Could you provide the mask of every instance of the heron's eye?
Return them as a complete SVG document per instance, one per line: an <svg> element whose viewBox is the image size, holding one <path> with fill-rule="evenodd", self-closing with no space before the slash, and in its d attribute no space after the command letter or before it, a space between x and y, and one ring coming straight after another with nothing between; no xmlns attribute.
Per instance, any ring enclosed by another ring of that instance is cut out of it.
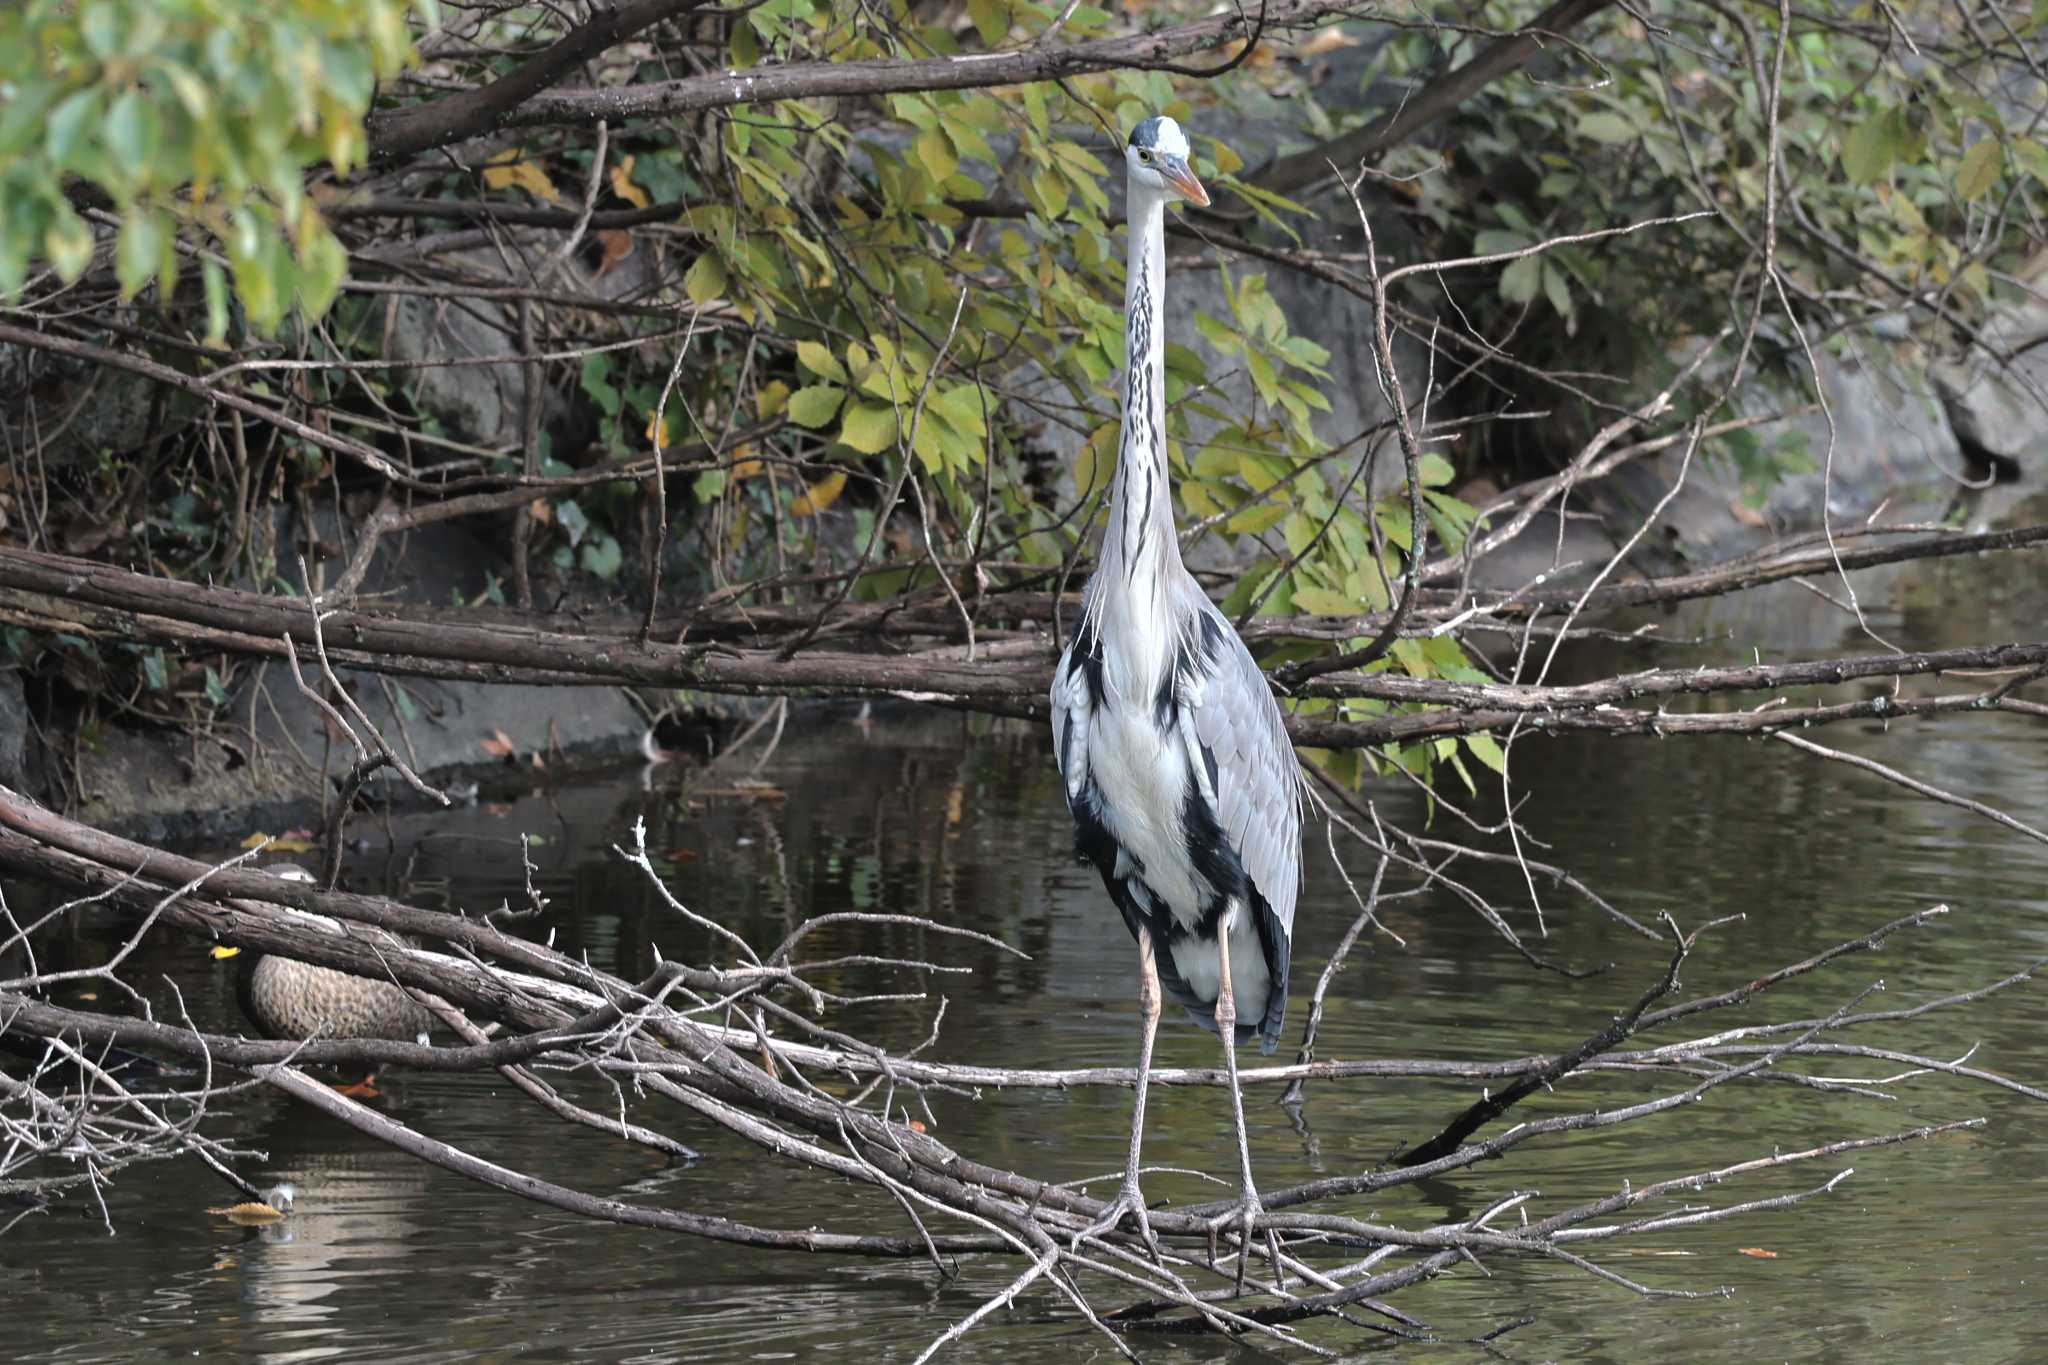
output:
<svg viewBox="0 0 2048 1365"><path fill-rule="evenodd" d="M1149 149L1139 148L1138 153L1139 159L1144 162L1149 162L1154 158L1152 153Z"/></svg>

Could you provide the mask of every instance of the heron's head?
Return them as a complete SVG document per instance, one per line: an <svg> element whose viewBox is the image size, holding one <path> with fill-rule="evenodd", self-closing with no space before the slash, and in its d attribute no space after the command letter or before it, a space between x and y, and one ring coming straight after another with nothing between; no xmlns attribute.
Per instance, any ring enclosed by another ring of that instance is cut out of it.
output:
<svg viewBox="0 0 2048 1365"><path fill-rule="evenodd" d="M1132 187L1143 187L1165 195L1175 195L1199 206L1208 206L1210 197L1189 166L1190 146L1179 125L1170 117L1154 116L1137 123L1125 151Z"/></svg>

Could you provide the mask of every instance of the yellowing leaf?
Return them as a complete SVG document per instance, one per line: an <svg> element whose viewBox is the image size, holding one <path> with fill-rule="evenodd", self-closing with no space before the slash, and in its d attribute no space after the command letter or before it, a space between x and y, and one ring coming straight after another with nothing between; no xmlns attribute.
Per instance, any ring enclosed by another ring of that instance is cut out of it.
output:
<svg viewBox="0 0 2048 1365"><path fill-rule="evenodd" d="M1298 583L1294 590L1293 599L1298 608L1315 615L1347 618L1359 614L1360 605L1341 593L1318 587Z"/></svg>
<svg viewBox="0 0 2048 1365"><path fill-rule="evenodd" d="M498 190L515 187L524 189L538 197L551 202L559 200L558 192L540 163L527 159L519 149L509 149L493 157L483 169L483 178L487 189Z"/></svg>
<svg viewBox="0 0 2048 1365"><path fill-rule="evenodd" d="M1293 55L1298 58L1315 56L1346 48L1358 46L1362 40L1347 33L1340 27L1332 26L1317 30L1310 38L1295 47Z"/></svg>
<svg viewBox="0 0 2048 1365"><path fill-rule="evenodd" d="M308 839L289 834L272 838L267 832L257 831L246 837L239 846L244 849L253 849L266 844L271 851L287 853L301 853L313 850L314 844Z"/></svg>
<svg viewBox="0 0 2048 1365"><path fill-rule="evenodd" d="M1232 516L1225 524L1227 530L1234 534L1256 534L1270 528L1286 518L1289 512L1288 507L1271 503L1260 503L1246 508Z"/></svg>
<svg viewBox="0 0 2048 1365"><path fill-rule="evenodd" d="M943 182L958 169L958 159L949 140L943 132L935 128L920 133L914 142L914 149L919 161L936 182Z"/></svg>
<svg viewBox="0 0 2048 1365"><path fill-rule="evenodd" d="M1119 429L1117 423L1106 423L1097 427L1082 448L1075 461L1076 488L1083 496L1099 491L1106 491L1115 472Z"/></svg>
<svg viewBox="0 0 2048 1365"><path fill-rule="evenodd" d="M875 454L887 448L894 442L897 432L897 417L894 407L855 402L847 407L839 437L843 443L862 453Z"/></svg>
<svg viewBox="0 0 2048 1365"><path fill-rule="evenodd" d="M969 0L968 12L986 48L993 49L1006 36L1011 25L1011 11L1007 0Z"/></svg>
<svg viewBox="0 0 2048 1365"><path fill-rule="evenodd" d="M834 471L813 484L803 493L793 499L789 508L790 515L798 517L813 516L829 507L838 498L846 483L847 477L845 471Z"/></svg>
<svg viewBox="0 0 2048 1365"><path fill-rule="evenodd" d="M727 287L727 273L723 261L715 251L706 251L698 257L686 273L684 280L684 291L691 301L701 307L720 297Z"/></svg>
<svg viewBox="0 0 2048 1365"><path fill-rule="evenodd" d="M658 449L666 451L670 445L669 422L666 413L650 415L646 429L646 439Z"/></svg>
<svg viewBox="0 0 2048 1365"><path fill-rule="evenodd" d="M1967 202L1979 198L1995 184L2003 165L2003 149L1998 138L1988 136L1981 139L1966 152L1955 173L1955 185L1958 195Z"/></svg>
<svg viewBox="0 0 2048 1365"><path fill-rule="evenodd" d="M845 384L848 377L844 368L828 347L817 341L806 340L797 342L797 353L800 363L819 378Z"/></svg>
<svg viewBox="0 0 2048 1365"><path fill-rule="evenodd" d="M609 170L608 176L613 192L636 207L644 209L652 206L652 200L647 192L630 178L636 159L633 155L624 156L620 163Z"/></svg>

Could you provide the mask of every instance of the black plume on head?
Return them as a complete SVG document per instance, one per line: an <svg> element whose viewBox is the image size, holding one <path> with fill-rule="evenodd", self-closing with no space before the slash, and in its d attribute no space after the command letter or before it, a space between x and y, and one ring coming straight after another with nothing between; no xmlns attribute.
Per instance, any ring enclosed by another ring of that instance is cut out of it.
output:
<svg viewBox="0 0 2048 1365"><path fill-rule="evenodd" d="M1129 140L1130 146L1151 148L1157 145L1159 133L1164 119L1158 115L1141 120L1133 129Z"/></svg>

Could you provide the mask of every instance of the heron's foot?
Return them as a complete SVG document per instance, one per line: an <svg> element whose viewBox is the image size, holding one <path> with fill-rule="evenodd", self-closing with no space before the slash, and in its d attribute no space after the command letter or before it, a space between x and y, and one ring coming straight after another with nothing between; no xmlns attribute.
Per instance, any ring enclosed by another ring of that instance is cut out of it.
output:
<svg viewBox="0 0 2048 1365"><path fill-rule="evenodd" d="M1206 1223L1210 1263L1213 1268L1220 1259L1220 1238L1226 1230L1236 1229L1238 1242L1237 1293L1243 1293L1254 1237L1260 1230L1258 1224L1265 1211L1255 1189L1249 1184L1243 1187L1238 1203L1233 1208ZM1263 1229L1276 1289L1284 1289L1284 1280L1276 1232L1271 1227Z"/></svg>
<svg viewBox="0 0 2048 1365"><path fill-rule="evenodd" d="M1075 1246L1083 1239L1123 1228L1127 1222L1134 1223L1136 1232L1145 1244L1154 1262L1161 1260L1157 1238L1149 1222L1146 1203L1135 1177L1125 1179L1116 1198L1106 1208L1102 1216L1074 1237Z"/></svg>

